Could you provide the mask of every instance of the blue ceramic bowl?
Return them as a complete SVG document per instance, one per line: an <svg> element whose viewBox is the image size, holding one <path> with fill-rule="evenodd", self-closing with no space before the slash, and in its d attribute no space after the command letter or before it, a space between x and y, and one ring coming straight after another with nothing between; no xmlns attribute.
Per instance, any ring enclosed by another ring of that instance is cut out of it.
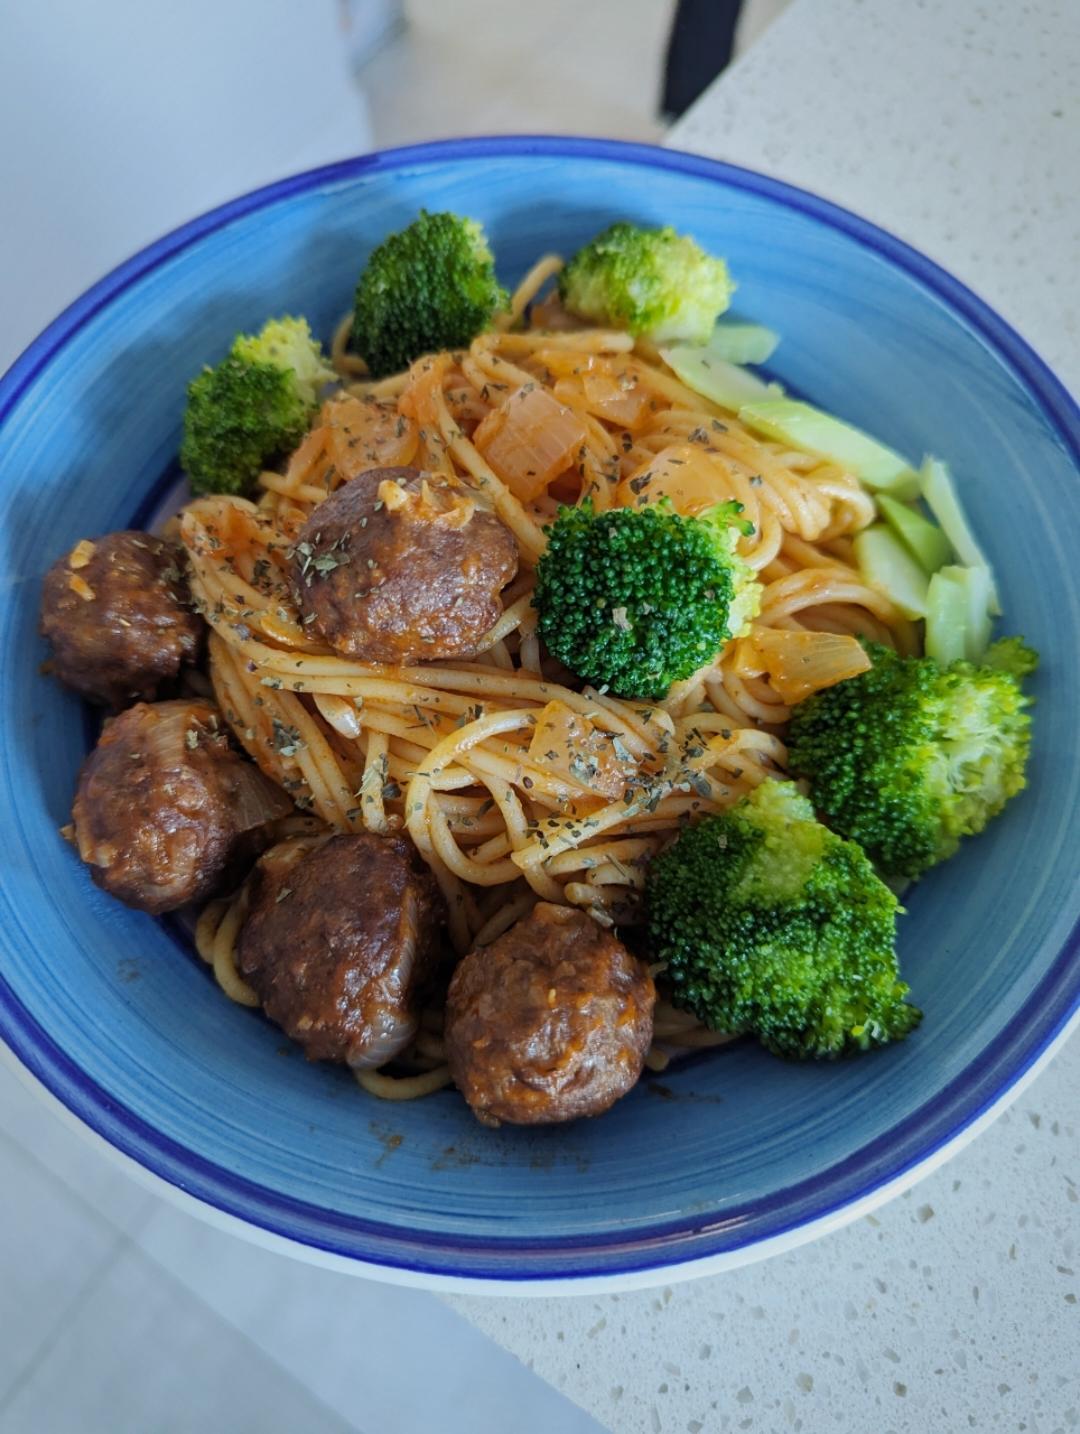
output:
<svg viewBox="0 0 1080 1434"><path fill-rule="evenodd" d="M25 353L0 386L0 512L6 577L0 595L0 1034L27 1072L110 1146L220 1220L315 1258L418 1283L515 1282L517 1288L637 1282L736 1263L812 1236L912 1181L985 1122L1063 1036L1080 1002L1078 938L1080 627L1074 569L1080 542L1077 410L1024 343L970 292L915 252L854 216L780 183L696 157L600 141L514 138L436 144L363 158L272 185L193 222L125 263L64 313ZM953 463L972 519L1000 576L1009 630L1024 632L1043 652L1030 787L994 826L914 890L901 931L902 962L926 1021L908 1043L848 1064L794 1067L747 1046L703 1056L640 1086L601 1120L537 1130L482 1130L454 1092L400 1107L368 1099L342 1070L308 1065L272 1025L224 999L175 926L134 913L99 893L55 829L67 818L76 769L92 735L81 704L38 673L37 603L44 568L79 537L145 521L172 482L186 380L241 331L280 311L302 312L327 337L372 246L424 207L466 211L486 224L507 283L549 248L567 252L616 217L676 225L728 259L739 282L739 309L783 333L774 368L783 381L915 457L931 450Z"/></svg>

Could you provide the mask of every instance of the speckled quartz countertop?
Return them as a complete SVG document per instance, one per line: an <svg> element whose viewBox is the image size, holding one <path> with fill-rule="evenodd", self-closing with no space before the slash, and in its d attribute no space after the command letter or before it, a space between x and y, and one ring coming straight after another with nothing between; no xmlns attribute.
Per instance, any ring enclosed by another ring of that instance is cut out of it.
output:
<svg viewBox="0 0 1080 1434"><path fill-rule="evenodd" d="M622 1296L537 1300L454 1298L452 1305L617 1433L849 1430L854 1434L952 1434L974 1428L1060 1434L1080 1428L1080 1036L1076 1036L992 1129L908 1194L844 1230L782 1258L696 1282ZM799 0L669 135L669 144L761 170L832 198L913 243L974 288L1026 337L1075 393L1079 389L1080 155L1080 7L1075 0Z"/></svg>

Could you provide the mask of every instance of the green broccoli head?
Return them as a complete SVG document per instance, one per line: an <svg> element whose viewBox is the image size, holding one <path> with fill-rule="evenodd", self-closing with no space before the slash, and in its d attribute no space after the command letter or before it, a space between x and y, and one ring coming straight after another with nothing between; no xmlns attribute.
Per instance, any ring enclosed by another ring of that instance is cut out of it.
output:
<svg viewBox="0 0 1080 1434"><path fill-rule="evenodd" d="M698 517L681 517L666 503L595 513L590 500L577 507L560 507L556 521L547 529L548 546L538 565L533 603L539 612L538 630L552 654L584 680L623 696L656 699L713 659L727 640L738 634L758 609L759 586L735 547L739 533L751 527L739 521L740 503L725 503Z"/></svg>
<svg viewBox="0 0 1080 1434"><path fill-rule="evenodd" d="M1038 654L1019 637L1011 636L1000 639L991 646L984 655L982 661L984 665L1002 673L1008 674L1019 680L1034 673L1038 666Z"/></svg>
<svg viewBox="0 0 1080 1434"><path fill-rule="evenodd" d="M496 311L505 308L509 298L496 279L493 256L479 222L450 213L429 214L424 210L406 230L390 236L373 251L357 286L351 344L365 360L374 378L401 371L423 354L467 346L476 335L488 328Z"/></svg>
<svg viewBox="0 0 1080 1434"><path fill-rule="evenodd" d="M189 384L180 459L194 491L242 494L249 489L265 465L296 447L308 429L322 385L335 378L304 319L287 317L269 321L257 336L238 335L226 359L214 368L207 368Z"/></svg>
<svg viewBox="0 0 1080 1434"><path fill-rule="evenodd" d="M240 335L234 342L231 352L232 356L255 365L263 365L291 374L293 383L300 399L309 410L317 405L322 387L336 376L327 364L318 343L314 341L306 320L287 317L268 321L257 336Z"/></svg>
<svg viewBox="0 0 1080 1434"><path fill-rule="evenodd" d="M955 853L962 838L979 832L1024 785L1030 738L1029 698L1021 691L1020 678L1033 670L1038 657L1017 638L994 644L979 667L961 659L944 668L929 658L902 657L886 647L867 644L873 663L870 670L817 694L794 709L788 735L791 769L810 780L814 803L827 822L865 848L887 876L912 878Z"/></svg>
<svg viewBox="0 0 1080 1434"><path fill-rule="evenodd" d="M559 293L565 308L585 319L626 329L635 337L647 336L658 343L671 341L706 342L719 315L727 309L734 287L724 260L711 257L690 237L678 235L672 228L646 229L624 221L615 223L578 251L559 274Z"/></svg>
<svg viewBox="0 0 1080 1434"><path fill-rule="evenodd" d="M816 820L812 806L791 782L768 781L731 809L687 829L651 865L646 894L650 948L655 959L665 962L675 1001L713 1029L753 1035L771 1052L788 1058L830 1058L903 1039L921 1020L921 1011L903 1001L909 988L900 978L893 944L897 901L858 846L835 835Z"/></svg>

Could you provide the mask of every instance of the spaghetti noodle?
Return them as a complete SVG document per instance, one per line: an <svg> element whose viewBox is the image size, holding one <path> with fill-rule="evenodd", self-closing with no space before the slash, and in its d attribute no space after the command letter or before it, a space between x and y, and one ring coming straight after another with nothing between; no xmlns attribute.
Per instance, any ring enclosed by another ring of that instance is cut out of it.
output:
<svg viewBox="0 0 1080 1434"><path fill-rule="evenodd" d="M852 473L753 435L732 416L682 385L650 346L609 330L533 328L526 317L559 261L541 259L514 295L505 327L480 335L466 351L424 357L406 373L374 383L346 348L347 321L332 345L343 388L282 471L262 474L258 501L216 496L189 503L179 518L195 602L211 627L209 667L215 695L235 735L261 768L332 831L408 831L448 902L450 939L459 954L492 940L540 900L575 905L606 926L638 920L646 864L682 826L734 803L765 778L786 772L783 732L792 697L769 664L769 634L853 633L914 651L914 627L889 601L864 583L851 559L850 537L874 518L873 502ZM346 413L349 437L369 467L403 463L456 478L515 534L523 563L484 649L475 659L389 667L347 660L324 645L304 626L290 590L289 571L299 531L316 507L344 481L340 429ZM684 512L736 498L752 528L738 549L762 583L761 606L750 633L658 702L624 700L578 684L539 648L532 575L558 504L590 500L599 512L664 496ZM546 404L576 436L568 459L537 492L495 459L494 434L514 403ZM228 996L247 1005L256 1000L236 967L235 948L248 897L244 888L232 901L211 903L199 923L198 946ZM429 1012L417 1042L394 1066L407 1074L363 1073L362 1086L392 1099L422 1094L448 1083L437 1012ZM729 1039L662 1004L649 1065L658 1070L673 1052Z"/></svg>

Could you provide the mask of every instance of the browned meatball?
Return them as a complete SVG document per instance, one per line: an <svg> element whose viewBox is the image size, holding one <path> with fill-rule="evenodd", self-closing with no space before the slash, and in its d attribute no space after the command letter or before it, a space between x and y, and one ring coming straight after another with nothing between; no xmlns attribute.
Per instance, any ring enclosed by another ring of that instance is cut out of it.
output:
<svg viewBox="0 0 1080 1434"><path fill-rule="evenodd" d="M348 1062L352 1067L369 1068L384 1064L411 1042L418 1028L418 996L436 966L444 909L435 881L410 840L402 835L338 835L282 871L267 856L259 868L250 912L242 929L238 949L240 969L256 991L267 1015L306 1048L307 1058Z"/></svg>
<svg viewBox="0 0 1080 1434"><path fill-rule="evenodd" d="M236 864L252 857L251 833L292 810L290 798L232 747L214 704L203 700L179 700L152 704L140 703L106 722L98 744L82 765L72 814L77 847L97 884L129 905L156 915L205 898L237 875Z"/></svg>
<svg viewBox="0 0 1080 1434"><path fill-rule="evenodd" d="M132 701L152 699L163 681L176 676L183 663L191 663L198 654L203 623L189 606L178 546L145 533L121 530L93 542L85 539L52 565L44 580L40 627L53 648L52 668L60 680L93 702L118 709Z"/></svg>
<svg viewBox="0 0 1080 1434"><path fill-rule="evenodd" d="M426 659L471 657L481 651L483 639L502 613L501 590L516 574L519 553L513 535L496 516L479 508L464 486L445 477L400 467L371 469L343 485L309 517L301 533L294 553L294 586L301 611L328 643L348 656L364 661L394 664Z"/></svg>
<svg viewBox="0 0 1080 1434"><path fill-rule="evenodd" d="M587 915L574 909L542 902L491 945L471 951L457 967L450 984L446 1015L446 1044L452 1077L478 1119L487 1125L552 1123L603 1113L638 1080L651 1039L655 989L645 965Z"/></svg>

